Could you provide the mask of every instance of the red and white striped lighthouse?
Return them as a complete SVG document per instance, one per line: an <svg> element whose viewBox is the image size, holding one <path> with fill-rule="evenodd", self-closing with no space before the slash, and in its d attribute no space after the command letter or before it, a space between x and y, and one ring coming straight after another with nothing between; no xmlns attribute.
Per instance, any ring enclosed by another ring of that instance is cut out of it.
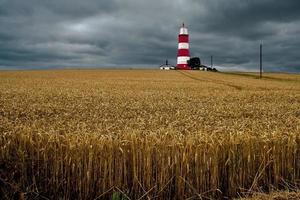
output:
<svg viewBox="0 0 300 200"><path fill-rule="evenodd" d="M185 70L186 69L190 69L187 62L190 58L189 45L189 39L188 30L184 25L184 23L183 22L181 29L180 27L180 32L178 36L178 47L177 64L177 68Z"/></svg>

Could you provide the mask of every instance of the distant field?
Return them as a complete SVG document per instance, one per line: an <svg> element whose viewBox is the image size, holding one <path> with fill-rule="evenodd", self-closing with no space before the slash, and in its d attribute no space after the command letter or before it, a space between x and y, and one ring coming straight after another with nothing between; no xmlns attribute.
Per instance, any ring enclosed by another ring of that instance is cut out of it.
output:
<svg viewBox="0 0 300 200"><path fill-rule="evenodd" d="M58 70L56 71L12 71L0 72L0 199L10 199L17 196L27 199L165 199L209 199L234 198L247 195L253 192L267 192L274 189L295 190L300 187L300 74L266 73L261 81L256 73L219 73L195 71L123 70Z"/></svg>

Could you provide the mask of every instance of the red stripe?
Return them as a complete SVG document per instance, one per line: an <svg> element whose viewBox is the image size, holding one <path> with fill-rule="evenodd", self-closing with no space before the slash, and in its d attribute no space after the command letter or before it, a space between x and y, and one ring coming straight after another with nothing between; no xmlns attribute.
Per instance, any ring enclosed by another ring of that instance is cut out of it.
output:
<svg viewBox="0 0 300 200"><path fill-rule="evenodd" d="M183 70L188 70L191 68L186 64L177 64L177 68Z"/></svg>
<svg viewBox="0 0 300 200"><path fill-rule="evenodd" d="M189 49L178 49L178 56L190 56Z"/></svg>
<svg viewBox="0 0 300 200"><path fill-rule="evenodd" d="M179 43L188 43L189 41L189 36L187 35L179 35L178 38Z"/></svg>

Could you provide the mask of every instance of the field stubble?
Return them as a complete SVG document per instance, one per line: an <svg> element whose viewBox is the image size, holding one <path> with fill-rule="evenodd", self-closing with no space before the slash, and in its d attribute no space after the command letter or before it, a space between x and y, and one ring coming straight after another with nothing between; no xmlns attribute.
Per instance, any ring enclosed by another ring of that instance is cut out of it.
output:
<svg viewBox="0 0 300 200"><path fill-rule="evenodd" d="M59 71L34 71L0 72L0 183L2 187L0 194L5 198L10 198L11 191L24 195L27 199L38 196L50 199L106 199L117 193L128 199L180 199L231 198L241 196L256 191L268 191L274 189L296 189L300 183L300 76L287 74L267 74L263 80L258 80L254 74L243 75L214 73L207 72L132 70L63 70Z"/></svg>

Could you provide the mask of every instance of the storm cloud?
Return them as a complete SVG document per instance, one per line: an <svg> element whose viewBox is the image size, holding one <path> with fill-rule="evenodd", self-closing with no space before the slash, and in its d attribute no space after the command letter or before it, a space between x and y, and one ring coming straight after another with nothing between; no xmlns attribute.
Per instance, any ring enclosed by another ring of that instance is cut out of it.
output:
<svg viewBox="0 0 300 200"><path fill-rule="evenodd" d="M214 63L220 70L240 70L253 71L257 70L259 61L259 45L262 41L264 45L264 65L266 71L300 72L300 0L294 0L279 1L275 0L157 0L148 1L144 0L53 0L49 1L33 0L0 0L0 69L39 69L77 67L81 68L90 67L150 67L155 68L168 59L171 64L176 64L177 48L177 37L180 25L184 22L188 26L190 35L190 47L191 55L200 57L204 64L210 65L210 56L214 55Z"/></svg>

